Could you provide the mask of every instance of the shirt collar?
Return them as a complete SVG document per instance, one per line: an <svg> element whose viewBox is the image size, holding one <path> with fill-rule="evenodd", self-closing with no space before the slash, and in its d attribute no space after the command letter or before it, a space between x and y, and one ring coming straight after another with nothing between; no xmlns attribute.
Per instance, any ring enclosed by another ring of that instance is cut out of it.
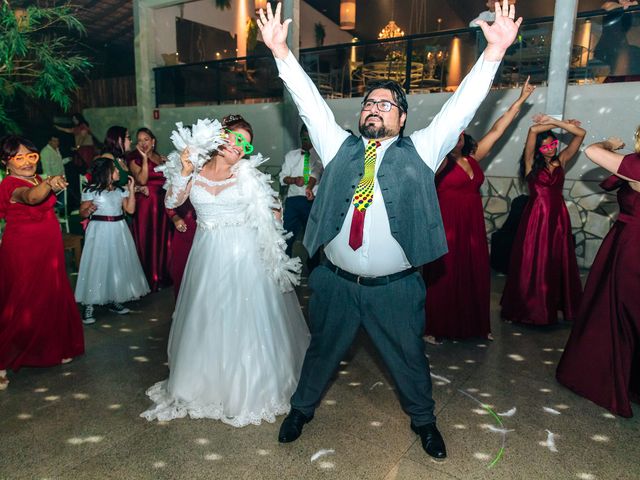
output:
<svg viewBox="0 0 640 480"><path fill-rule="evenodd" d="M380 145L378 148L385 149L389 146L399 138L399 135L397 135L393 137L382 141L379 141ZM361 137L363 142L366 146L367 142L371 139L364 138L366 137Z"/></svg>

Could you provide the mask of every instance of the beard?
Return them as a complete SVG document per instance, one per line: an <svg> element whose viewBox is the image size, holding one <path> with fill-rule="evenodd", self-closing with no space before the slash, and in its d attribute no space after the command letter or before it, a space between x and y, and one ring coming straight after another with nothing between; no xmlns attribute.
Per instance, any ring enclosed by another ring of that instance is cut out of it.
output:
<svg viewBox="0 0 640 480"><path fill-rule="evenodd" d="M365 120L359 124L359 131L362 136L368 139L376 139L388 137L393 136L393 132L392 132L385 126L381 117L374 115L370 115L365 118ZM378 125L372 123L368 123L369 119L374 117L380 119L380 124Z"/></svg>

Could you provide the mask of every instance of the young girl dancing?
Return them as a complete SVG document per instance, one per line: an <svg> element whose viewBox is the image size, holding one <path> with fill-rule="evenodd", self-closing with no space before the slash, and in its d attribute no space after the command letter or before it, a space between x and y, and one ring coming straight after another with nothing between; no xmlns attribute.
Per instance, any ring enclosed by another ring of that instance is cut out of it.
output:
<svg viewBox="0 0 640 480"><path fill-rule="evenodd" d="M120 314L125 314L130 312L122 303L139 298L150 291L136 251L132 236L123 215L123 209L131 215L135 210L134 179L130 176L125 189L116 185L121 176L112 159L102 157L95 159L91 170L92 180L82 194L82 202L80 208L80 216L91 219L85 233L85 243L79 269L78 278L75 294L76 300L84 305L83 324L91 324L95 322L94 305L108 305L110 311Z"/></svg>

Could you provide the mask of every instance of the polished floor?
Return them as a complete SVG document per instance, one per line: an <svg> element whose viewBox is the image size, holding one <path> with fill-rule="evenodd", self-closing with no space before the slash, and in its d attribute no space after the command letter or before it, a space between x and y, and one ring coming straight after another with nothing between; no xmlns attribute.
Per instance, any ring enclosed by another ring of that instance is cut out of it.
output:
<svg viewBox="0 0 640 480"><path fill-rule="evenodd" d="M438 464L425 455L400 406L387 373L365 335L361 335L346 359L311 422L297 442L281 446L276 439L281 418L275 423L236 429L216 421L183 419L166 423L148 422L138 416L149 405L144 389L167 375L166 350L174 294L168 289L130 305L136 312L121 317L98 309L98 323L85 327L87 354L67 365L46 369L25 369L11 375L9 389L0 393L0 479L385 479L640 479L640 407L636 405L634 419L618 418L556 384L553 374L570 328L567 324L543 329L503 324L497 318L497 304L504 279L495 277L492 296L494 341L478 340L425 346L432 364L438 423L447 443L449 459ZM301 301L306 304L308 294L302 289Z"/></svg>

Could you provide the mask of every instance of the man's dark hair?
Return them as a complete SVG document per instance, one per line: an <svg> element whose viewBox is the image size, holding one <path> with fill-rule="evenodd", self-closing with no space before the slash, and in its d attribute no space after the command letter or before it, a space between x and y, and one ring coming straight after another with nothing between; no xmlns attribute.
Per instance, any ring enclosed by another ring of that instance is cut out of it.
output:
<svg viewBox="0 0 640 480"><path fill-rule="evenodd" d="M398 82L391 80L376 80L367 84L363 101L367 100L372 91L379 89L385 89L391 91L395 103L399 106L402 111L401 113L407 113L408 109L408 104L405 92L403 88Z"/></svg>

